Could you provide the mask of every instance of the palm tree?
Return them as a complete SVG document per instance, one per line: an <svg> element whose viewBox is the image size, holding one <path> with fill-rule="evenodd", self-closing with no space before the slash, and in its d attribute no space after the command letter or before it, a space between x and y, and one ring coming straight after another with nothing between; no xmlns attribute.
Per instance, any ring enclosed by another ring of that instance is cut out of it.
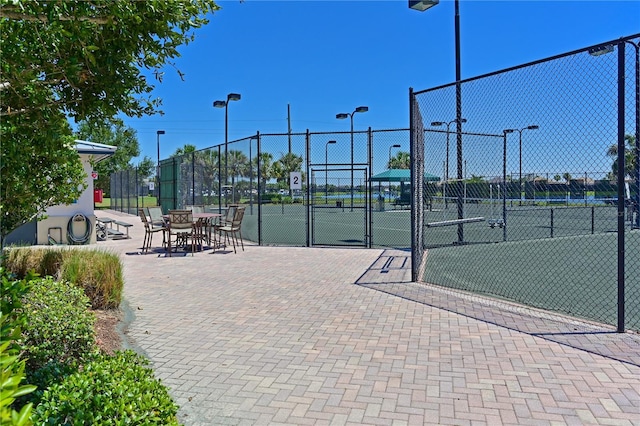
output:
<svg viewBox="0 0 640 426"><path fill-rule="evenodd" d="M628 134L625 137L626 146L625 149L625 175L631 178L635 178L634 173L636 169L635 144L635 136ZM617 143L609 147L607 151L607 156L614 158L612 165L612 175L615 181L617 180L618 168L618 148Z"/></svg>
<svg viewBox="0 0 640 426"><path fill-rule="evenodd" d="M389 169L410 169L410 153L408 152L399 151L396 156L391 158L388 164Z"/></svg>
<svg viewBox="0 0 640 426"><path fill-rule="evenodd" d="M272 167L274 172L274 176L279 183L286 183L289 178L291 172L302 172L303 157L290 152L282 155L280 159L275 162ZM302 174L302 178L304 181L304 174Z"/></svg>
<svg viewBox="0 0 640 426"><path fill-rule="evenodd" d="M242 151L234 150L229 150L228 153L229 153L228 166L230 170L231 178L231 184L234 192L232 195L232 199L237 203L235 192L235 185L236 177L240 178L248 175L249 167L249 161L246 155Z"/></svg>
<svg viewBox="0 0 640 426"><path fill-rule="evenodd" d="M261 152L259 156L259 162L260 167L258 171L258 175L261 182L260 186L263 192L266 190L266 183L272 176L272 168L273 154L266 152ZM258 157L255 157L253 161L255 169L258 169Z"/></svg>

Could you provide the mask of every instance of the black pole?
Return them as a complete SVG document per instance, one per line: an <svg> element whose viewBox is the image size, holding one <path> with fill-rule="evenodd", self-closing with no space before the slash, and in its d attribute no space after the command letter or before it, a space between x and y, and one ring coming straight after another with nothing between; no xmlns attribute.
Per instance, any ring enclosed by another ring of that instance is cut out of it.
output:
<svg viewBox="0 0 640 426"><path fill-rule="evenodd" d="M422 248L422 243L417 232L417 207L414 202L411 205L411 219L410 223L411 231L411 281L415 283L418 279L418 274L420 267ZM414 109L415 96L412 86L409 89L409 103L410 141L410 167L411 173L415 173L415 169L416 159L414 159L414 153L418 151L415 148L416 141L414 117L415 114ZM420 131L424 131L422 128Z"/></svg>
<svg viewBox="0 0 640 426"><path fill-rule="evenodd" d="M313 183L311 179L310 172L311 159L310 134L309 129L307 129L305 137L306 170L306 194L307 202L305 214L306 226L305 225L306 233L306 246L310 247L314 238L309 234L313 232L311 224L312 218L310 217L312 205L311 196L311 186Z"/></svg>
<svg viewBox="0 0 640 426"><path fill-rule="evenodd" d="M354 132L353 117L355 111L350 114L351 130L350 129L351 146L351 164L350 169L351 175L350 192L351 202L350 207L350 211L353 211L354 203Z"/></svg>
<svg viewBox="0 0 640 426"><path fill-rule="evenodd" d="M192 165L192 183L191 181L192 186L191 190L192 194L192 202L191 204L195 206L196 205L195 198L195 151L191 153L192 155L191 161Z"/></svg>
<svg viewBox="0 0 640 426"><path fill-rule="evenodd" d="M635 213L636 214L635 227L640 229L640 44L633 43L632 41L626 41L634 47L636 56L635 61L635 115L634 119L635 123L635 170L636 174L635 178L636 188Z"/></svg>
<svg viewBox="0 0 640 426"><path fill-rule="evenodd" d="M260 169L261 164L260 160L261 154L261 141L259 132L258 131L256 136L257 140L257 157L258 177L257 181L258 181L257 191L258 195L258 245L261 246L262 244L262 220L261 222L262 216L261 205L262 191L264 190L261 186L261 176L260 174L261 168Z"/></svg>
<svg viewBox="0 0 640 426"><path fill-rule="evenodd" d="M250 204L250 215L253 215L253 191L252 193L253 187L253 177L252 156L252 144L253 138L249 138L249 160L250 186L249 190Z"/></svg>
<svg viewBox="0 0 640 426"><path fill-rule="evenodd" d="M506 130L503 134L503 189L502 187L503 195L503 241L507 241L507 226L506 205L506 201L507 185L506 181L507 171L506 161L507 157L507 134Z"/></svg>
<svg viewBox="0 0 640 426"><path fill-rule="evenodd" d="M617 230L618 236L618 258L617 273L618 293L617 298L618 310L617 333L623 333L625 324L625 225L624 221L625 205L624 195L625 167L625 42L618 42L618 49L618 148L617 190L618 200L617 204L618 222Z"/></svg>
<svg viewBox="0 0 640 426"><path fill-rule="evenodd" d="M462 109L461 78L460 42L460 27L459 0L455 0L455 38L456 96L457 149L457 178L460 182L463 178L463 164L462 141ZM463 203L462 192L458 191L457 204L458 220L464 218L464 207ZM459 223L457 232L459 244L464 242L464 231L463 224Z"/></svg>
<svg viewBox="0 0 640 426"><path fill-rule="evenodd" d="M373 189L373 184L371 180L373 173L372 174L373 166L373 136L371 126L368 129L368 170L365 175L365 179L369 180L366 184L367 189L368 205L365 211L367 212L367 219L365 227L367 229L368 239L368 248L372 248L373 230L373 197L372 193Z"/></svg>
<svg viewBox="0 0 640 426"><path fill-rule="evenodd" d="M523 205L522 204L522 184L523 186L522 179L522 133L523 129L522 129L520 130L519 131L519 187L518 185L519 191L519 206Z"/></svg>
<svg viewBox="0 0 640 426"><path fill-rule="evenodd" d="M220 156L221 158L221 148L222 147L218 146L218 199L219 213L221 213L222 197L222 178L221 161Z"/></svg>
<svg viewBox="0 0 640 426"><path fill-rule="evenodd" d="M225 188L225 207L229 206L228 205L228 197L227 193L228 189L226 187L228 184L228 108L229 100L227 95L227 100L225 104L225 178L224 182Z"/></svg>

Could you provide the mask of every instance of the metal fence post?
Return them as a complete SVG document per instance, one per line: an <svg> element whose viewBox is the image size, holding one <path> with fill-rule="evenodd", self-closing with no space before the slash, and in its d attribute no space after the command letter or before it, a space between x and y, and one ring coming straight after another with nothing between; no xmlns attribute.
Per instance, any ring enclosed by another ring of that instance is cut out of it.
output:
<svg viewBox="0 0 640 426"><path fill-rule="evenodd" d="M617 153L618 168L617 173L617 208L618 258L617 267L618 296L617 300L618 306L618 310L617 333L623 333L625 328L625 225L624 221L625 205L624 193L625 171L625 42L621 41L617 43L618 51L618 130Z"/></svg>

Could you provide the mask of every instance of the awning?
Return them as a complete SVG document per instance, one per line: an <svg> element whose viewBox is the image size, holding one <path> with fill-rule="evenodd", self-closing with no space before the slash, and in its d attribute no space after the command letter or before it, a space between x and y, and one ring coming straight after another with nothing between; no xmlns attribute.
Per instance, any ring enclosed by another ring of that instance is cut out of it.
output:
<svg viewBox="0 0 640 426"><path fill-rule="evenodd" d="M116 151L117 147L109 145L97 143L81 140L75 140L76 145L75 148L78 154L85 154L92 155L94 159L98 162L107 158L113 155Z"/></svg>
<svg viewBox="0 0 640 426"><path fill-rule="evenodd" d="M409 169L390 169L375 175L371 177L371 182L410 182L411 178ZM440 181L440 177L428 173L424 173L424 180L431 182L436 182Z"/></svg>

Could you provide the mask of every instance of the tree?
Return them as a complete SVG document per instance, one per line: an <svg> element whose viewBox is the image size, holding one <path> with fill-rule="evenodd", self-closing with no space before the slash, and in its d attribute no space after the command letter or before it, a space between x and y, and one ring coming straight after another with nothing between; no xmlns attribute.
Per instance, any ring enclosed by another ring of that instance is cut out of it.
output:
<svg viewBox="0 0 640 426"><path fill-rule="evenodd" d="M236 196L236 179L248 175L249 167L249 162L247 157L242 151L234 150L229 150L228 152L229 156L228 163L229 172L231 176L231 183L233 190L232 198L235 202L239 201Z"/></svg>
<svg viewBox="0 0 640 426"><path fill-rule="evenodd" d="M625 158L625 176L634 179L635 177L634 173L636 169L635 142L635 136L627 134L629 135L625 135L625 152L624 156ZM617 180L618 170L618 148L617 144L612 144L607 151L607 156L611 157L613 158L612 169L612 180Z"/></svg>
<svg viewBox="0 0 640 426"><path fill-rule="evenodd" d="M258 171L258 175L261 181L261 186L262 191L266 191L266 184L268 180L272 178L272 168L273 154L266 152L261 152L259 157L260 167ZM258 157L254 159L255 168L258 169L257 165Z"/></svg>
<svg viewBox="0 0 640 426"><path fill-rule="evenodd" d="M142 160L138 164L138 175L140 180L142 181L154 175L155 171L156 165L155 161L148 156L145 155Z"/></svg>
<svg viewBox="0 0 640 426"><path fill-rule="evenodd" d="M0 140L1 172L0 235L4 236L20 225L36 218L50 206L69 203L79 196L85 174L73 146L72 130L67 121L68 117L77 121L88 119L109 119L121 113L130 116L158 113L161 101L152 97L153 79L147 79L142 72L148 72L161 82L166 64L175 67L173 59L179 56L178 47L194 39L192 31L208 22L205 15L219 9L213 0L154 0L136 2L103 0L87 1L37 1L0 0L0 49L2 56L0 63Z"/></svg>
<svg viewBox="0 0 640 426"><path fill-rule="evenodd" d="M291 172L302 172L302 168L303 160L302 156L290 152L282 155L280 159L275 162L272 167L274 172L274 176L279 183L287 183ZM304 181L304 174L302 178Z"/></svg>
<svg viewBox="0 0 640 426"><path fill-rule="evenodd" d="M408 152L399 151L394 158L392 157L388 164L389 169L410 169L410 153Z"/></svg>
<svg viewBox="0 0 640 426"><path fill-rule="evenodd" d="M2 247L6 236L21 225L29 222L42 215L48 207L60 204L70 204L75 201L86 187L84 171L66 120L61 114L52 113L46 127L48 132L57 137L41 137L39 130L31 127L31 123L27 116L15 117L10 123L3 120L0 124L1 129L0 178L0 247Z"/></svg>
<svg viewBox="0 0 640 426"><path fill-rule="evenodd" d="M78 128L76 136L80 139L114 146L118 147L114 155L93 165L94 171L98 172L98 177L94 183L95 188L104 189L106 197L110 195L110 177L113 173L124 170L136 168L131 162L132 158L139 156L140 152L139 144L136 130L127 126L120 120L114 120L114 122L89 120L80 122Z"/></svg>
<svg viewBox="0 0 640 426"><path fill-rule="evenodd" d="M184 146L176 149L176 151L169 157L180 157L192 153L196 151L196 149L195 145L189 144L185 144Z"/></svg>

